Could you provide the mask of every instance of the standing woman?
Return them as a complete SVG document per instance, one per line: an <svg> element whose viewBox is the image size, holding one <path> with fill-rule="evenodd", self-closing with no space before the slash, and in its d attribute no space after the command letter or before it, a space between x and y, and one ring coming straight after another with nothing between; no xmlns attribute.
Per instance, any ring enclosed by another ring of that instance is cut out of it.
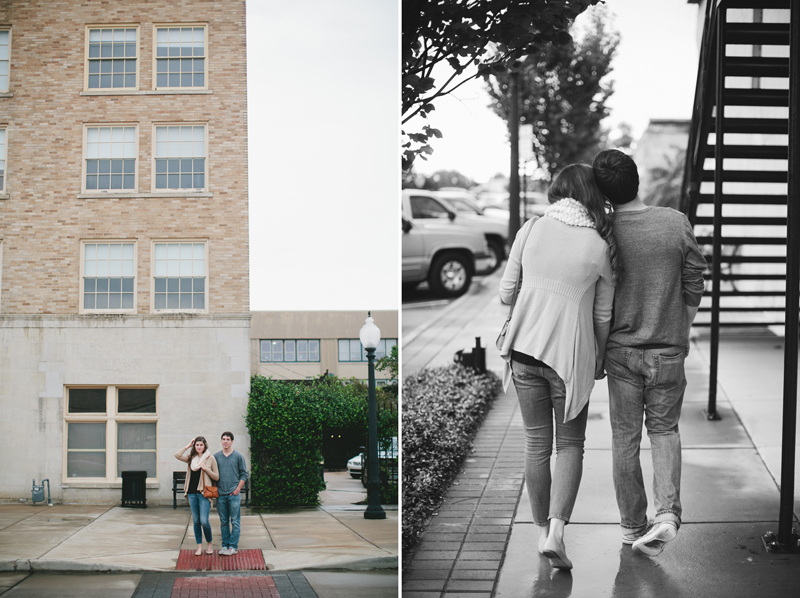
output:
<svg viewBox="0 0 800 598"><path fill-rule="evenodd" d="M188 463L187 475L184 495L189 501L192 510L195 538L198 546L195 556L203 555L202 535L204 531L207 544L206 554L213 555L212 540L212 533L209 521L209 516L211 504L210 499L203 496L203 489L214 485L212 481L217 481L219 477L217 461L208 449L208 444L204 436L198 436L183 448L176 452L175 457L180 460ZM189 456L185 456L186 451L191 448Z"/></svg>
<svg viewBox="0 0 800 598"><path fill-rule="evenodd" d="M521 282L500 353L506 363L503 379L504 387L513 379L525 428L525 477L535 525L539 526L538 550L558 569L571 569L564 542L564 528L571 516L581 479L589 396L596 380L604 377L603 364L612 311L615 281L619 272L610 214L606 212L606 200L596 185L591 165L575 164L563 168L547 192L550 205L543 217L527 222L517 233L499 289L503 303L512 303L521 267ZM557 455L552 481L550 463L552 451L554 418Z"/></svg>

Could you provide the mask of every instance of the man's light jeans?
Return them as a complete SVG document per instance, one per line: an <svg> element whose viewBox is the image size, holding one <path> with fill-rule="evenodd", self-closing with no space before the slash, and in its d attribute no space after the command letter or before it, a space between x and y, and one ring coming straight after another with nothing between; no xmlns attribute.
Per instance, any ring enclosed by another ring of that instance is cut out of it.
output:
<svg viewBox="0 0 800 598"><path fill-rule="evenodd" d="M656 510L655 522L670 521L680 526L682 510L680 500L681 456L681 443L678 425L686 384L684 369L685 352L683 347L648 349L626 347L607 349L606 366L610 399L610 418L612 434L613 479L623 528L630 530L640 529L647 525L647 501L640 461L640 449L643 418L651 446L654 474L653 490Z"/></svg>
<svg viewBox="0 0 800 598"><path fill-rule="evenodd" d="M222 547L238 549L238 544L240 533L240 514L241 493L238 495L220 495L217 500L217 509L221 524Z"/></svg>

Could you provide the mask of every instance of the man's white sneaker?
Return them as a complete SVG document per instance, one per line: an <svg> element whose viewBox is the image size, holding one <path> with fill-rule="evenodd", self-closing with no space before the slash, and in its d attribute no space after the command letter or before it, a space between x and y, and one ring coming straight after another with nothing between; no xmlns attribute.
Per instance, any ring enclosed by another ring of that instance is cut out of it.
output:
<svg viewBox="0 0 800 598"><path fill-rule="evenodd" d="M228 551L228 555L234 555L238 553L238 549L234 548L229 548Z"/></svg>
<svg viewBox="0 0 800 598"><path fill-rule="evenodd" d="M223 548L219 551L219 555L223 556L227 556L230 555L229 548Z"/></svg>
<svg viewBox="0 0 800 598"><path fill-rule="evenodd" d="M631 545L637 540L646 534L650 530L652 526L652 522L650 520L648 523L640 528L634 529L626 529L622 536L622 543L627 545Z"/></svg>
<svg viewBox="0 0 800 598"><path fill-rule="evenodd" d="M647 556L656 556L661 553L666 543L674 539L677 534L677 524L667 521L654 524L652 528L640 538L633 542L632 549Z"/></svg>

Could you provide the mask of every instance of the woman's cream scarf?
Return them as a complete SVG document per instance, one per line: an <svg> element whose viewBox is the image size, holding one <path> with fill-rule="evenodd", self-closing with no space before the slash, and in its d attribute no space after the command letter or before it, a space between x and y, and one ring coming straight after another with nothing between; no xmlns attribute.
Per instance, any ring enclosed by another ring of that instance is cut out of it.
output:
<svg viewBox="0 0 800 598"><path fill-rule="evenodd" d="M201 457L197 455L192 459L191 464L191 470L195 471L199 470L203 464L210 454L211 453L207 449Z"/></svg>
<svg viewBox="0 0 800 598"><path fill-rule="evenodd" d="M595 224L582 204L573 198L564 198L550 205L545 212L545 216L553 218L569 225L583 227L596 228Z"/></svg>

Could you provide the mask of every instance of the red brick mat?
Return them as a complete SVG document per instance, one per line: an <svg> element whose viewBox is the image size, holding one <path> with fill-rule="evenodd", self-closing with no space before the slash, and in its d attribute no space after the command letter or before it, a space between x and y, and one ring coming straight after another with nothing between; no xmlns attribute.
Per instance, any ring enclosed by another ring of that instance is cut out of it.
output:
<svg viewBox="0 0 800 598"><path fill-rule="evenodd" d="M266 570L266 565L264 561L262 551L258 549L245 549L232 556L220 556L218 551L214 551L214 555L207 555L195 556L194 550L181 550L178 559L176 570L181 571L230 571L253 570Z"/></svg>
<svg viewBox="0 0 800 598"><path fill-rule="evenodd" d="M281 598L272 576L247 576L245 577L182 577L175 580L170 598Z"/></svg>

